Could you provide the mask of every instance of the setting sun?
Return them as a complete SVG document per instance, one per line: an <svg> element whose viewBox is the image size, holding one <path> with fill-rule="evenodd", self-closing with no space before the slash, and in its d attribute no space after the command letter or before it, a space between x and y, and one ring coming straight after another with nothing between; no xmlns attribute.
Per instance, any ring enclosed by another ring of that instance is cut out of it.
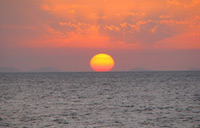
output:
<svg viewBox="0 0 200 128"><path fill-rule="evenodd" d="M91 59L90 64L91 68L95 71L100 72L110 71L114 66L114 62L113 58L109 55L105 54L98 54L96 55Z"/></svg>

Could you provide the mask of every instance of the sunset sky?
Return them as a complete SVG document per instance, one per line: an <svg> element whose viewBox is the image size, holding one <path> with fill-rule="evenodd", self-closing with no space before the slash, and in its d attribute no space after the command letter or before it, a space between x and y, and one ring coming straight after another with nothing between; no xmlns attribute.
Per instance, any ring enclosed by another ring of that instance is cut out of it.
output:
<svg viewBox="0 0 200 128"><path fill-rule="evenodd" d="M126 71L134 68L139 67L151 70L186 70L192 68L200 68L200 0L112 0L0 0L0 67L11 67L19 69L23 71L31 70L43 67L51 67L56 68L62 71L93 71L90 67L90 60L95 54L102 53L106 53L112 56L115 61L115 66L112 71Z"/></svg>

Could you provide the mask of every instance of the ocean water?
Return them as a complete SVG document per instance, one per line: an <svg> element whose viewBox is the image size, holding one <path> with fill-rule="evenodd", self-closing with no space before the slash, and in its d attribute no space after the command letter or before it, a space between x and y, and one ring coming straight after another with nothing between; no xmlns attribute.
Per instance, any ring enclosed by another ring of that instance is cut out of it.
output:
<svg viewBox="0 0 200 128"><path fill-rule="evenodd" d="M0 73L0 128L200 128L200 72L119 72L97 73L91 73L86 73Z"/></svg>

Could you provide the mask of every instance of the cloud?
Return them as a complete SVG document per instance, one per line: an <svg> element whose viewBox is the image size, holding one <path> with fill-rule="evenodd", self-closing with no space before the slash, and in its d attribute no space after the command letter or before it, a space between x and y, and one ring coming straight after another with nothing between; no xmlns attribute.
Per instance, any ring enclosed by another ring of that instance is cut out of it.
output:
<svg viewBox="0 0 200 128"><path fill-rule="evenodd" d="M98 0L94 2L90 0L82 1L64 1L60 0L59 2L51 1L46 1L42 6L46 7L48 11L54 15L56 14L61 16L64 21L74 22L74 26L71 27L78 33L81 31L84 32L88 31L88 27L83 27L77 24L87 24L87 26L96 26L99 35L103 35L109 37L111 41L123 41L127 43L138 43L136 42L145 43L155 43L160 40L173 36L179 33L184 31L183 29L187 30L188 26L190 26L194 22L187 20L192 17L190 16L190 12L184 13L185 17L182 17L182 13L174 14L176 7L173 6L180 6L181 10L188 10L184 7L192 7L191 4L196 6L200 3L198 1L194 0L192 2L176 0L171 0L161 1L157 0L149 1L133 1L127 0L123 2L115 1L102 1ZM169 10L173 9L173 13ZM67 26L70 26L69 22Z"/></svg>
<svg viewBox="0 0 200 128"><path fill-rule="evenodd" d="M39 42L51 46L60 44L60 46L73 47L96 47L101 45L94 45L96 39L102 41L103 46L115 47L115 44L123 44L124 47L138 48L139 45L144 47L147 46L153 47L164 40L170 39L178 35L182 35L192 28L200 23L200 4L199 0L155 0L148 1L144 0L124 0L123 2L119 0L73 0L29 0L30 1L22 0L17 1L1 1L0 8L1 21L0 22L0 33L7 37L15 37L20 33L22 34L13 42L20 42L24 39L23 34L29 37L25 40L35 40L27 42ZM6 42L6 38L4 38L4 42ZM83 46L82 39L85 44ZM39 43L34 43L33 45Z"/></svg>

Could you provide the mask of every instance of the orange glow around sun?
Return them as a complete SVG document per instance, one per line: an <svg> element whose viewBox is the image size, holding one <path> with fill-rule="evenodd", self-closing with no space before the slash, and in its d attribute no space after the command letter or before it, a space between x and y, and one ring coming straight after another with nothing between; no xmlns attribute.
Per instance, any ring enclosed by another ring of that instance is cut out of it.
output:
<svg viewBox="0 0 200 128"><path fill-rule="evenodd" d="M91 68L95 71L99 72L103 72L110 71L114 66L114 62L113 58L109 55L105 54L98 54L96 55L91 59L90 64Z"/></svg>

